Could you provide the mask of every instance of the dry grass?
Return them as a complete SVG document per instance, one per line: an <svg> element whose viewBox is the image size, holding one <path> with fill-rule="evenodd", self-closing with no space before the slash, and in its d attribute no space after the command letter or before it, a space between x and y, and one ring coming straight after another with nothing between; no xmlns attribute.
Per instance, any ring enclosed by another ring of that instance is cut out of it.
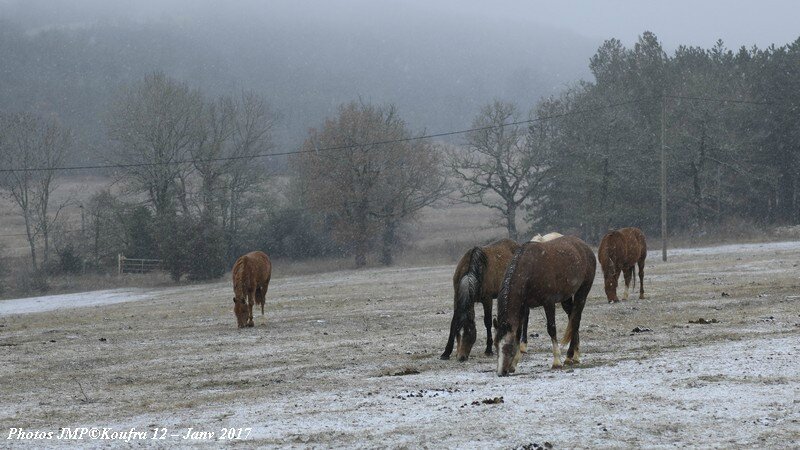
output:
<svg viewBox="0 0 800 450"><path fill-rule="evenodd" d="M229 298L228 282L155 291L152 299L109 306L0 317L3 400L0 410L0 429L16 426L37 429L90 425L216 429L223 426L253 426L257 434L246 445L371 446L465 446L472 442L511 446L564 426L564 419L547 413L567 395L590 406L602 402L605 414L572 416L569 441L549 439L559 447L634 446L655 442L705 447L725 442L725 433L705 425L714 418L696 412L688 425L680 412L695 407L688 395L701 386L734 386L747 382L780 388L798 382L797 373L751 375L755 379L685 372L703 362L692 358L692 351L725 343L770 337L796 337L799 321L796 296L800 283L792 262L800 258L800 249L747 251L737 255L673 256L669 262L649 261L646 270L646 301L634 300L611 306L605 303L599 277L587 303L581 330L583 365L573 370L549 372L550 355L540 310L532 311L530 349L515 377L500 379L493 375L494 360L477 354L464 364L437 359L446 339L452 304L451 266L410 269L374 269L277 278L269 288L266 317L256 316L256 329L236 330ZM598 370L636 362L646 374L648 361L672 358L667 370L684 373L674 386L675 396L638 399L642 406L674 413L625 422L631 404L617 401L623 393L584 391L578 385L547 400L547 389ZM732 426L753 432L741 445L777 446L800 437L790 426L765 428L750 421L752 414L767 414L754 407L730 412ZM774 415L793 418L783 398L773 398ZM792 348L774 348L769 358L794 360ZM504 404L470 406L475 400L504 396ZM450 424L455 417L471 425L456 433ZM719 321L710 325L689 325L699 317ZM519 403L521 393L537 398L534 403ZM422 392L422 398L399 398L409 392ZM684 421L667 434L662 433L677 420ZM558 328L563 331L565 318L558 313ZM478 348L484 343L484 330L479 329ZM612 429L603 435L595 421ZM649 328L651 332L631 333L635 327ZM508 425L508 417L527 418Z"/></svg>

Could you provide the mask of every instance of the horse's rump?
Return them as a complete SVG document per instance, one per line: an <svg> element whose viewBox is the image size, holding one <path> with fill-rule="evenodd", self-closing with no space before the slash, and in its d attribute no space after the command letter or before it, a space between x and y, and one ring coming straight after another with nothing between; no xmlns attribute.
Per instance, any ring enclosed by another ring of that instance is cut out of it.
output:
<svg viewBox="0 0 800 450"><path fill-rule="evenodd" d="M646 241L643 233L638 228L628 227L610 231L603 238L598 249L598 257L604 270L622 269L633 266L641 259L645 259L647 252Z"/></svg>
<svg viewBox="0 0 800 450"><path fill-rule="evenodd" d="M271 263L267 255L259 251L255 251L239 257L232 268L232 276L235 294L240 298L251 294L255 294L255 300L260 303L263 303L263 295L258 295L259 291L263 294L267 287L271 276Z"/></svg>
<svg viewBox="0 0 800 450"><path fill-rule="evenodd" d="M491 244L480 247L474 247L465 253L459 261L453 276L454 298L454 307L448 343L441 358L448 359L455 339L459 338L459 358L468 356L476 333L474 319L474 303L483 302L485 315L491 316L491 300L497 297L505 270L515 251L518 247L517 243L509 239L502 239ZM487 341L491 340L490 330L491 322L489 318L484 319L487 329ZM461 339L466 335L469 339ZM487 353L491 347L487 345Z"/></svg>

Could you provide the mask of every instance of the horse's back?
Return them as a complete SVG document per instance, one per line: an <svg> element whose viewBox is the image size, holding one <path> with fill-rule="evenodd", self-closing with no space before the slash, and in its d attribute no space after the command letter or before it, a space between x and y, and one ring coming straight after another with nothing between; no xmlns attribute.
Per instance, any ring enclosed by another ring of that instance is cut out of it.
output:
<svg viewBox="0 0 800 450"><path fill-rule="evenodd" d="M626 266L631 265L646 258L647 249L645 236L639 228L633 227L627 227L609 231L602 239L598 251L598 256L601 263L612 262Z"/></svg>
<svg viewBox="0 0 800 450"><path fill-rule="evenodd" d="M633 250L637 258L645 258L647 251L646 239L644 234L639 228L635 227L628 227L620 230L627 238L630 243Z"/></svg>
<svg viewBox="0 0 800 450"><path fill-rule="evenodd" d="M541 296L554 295L571 295L582 286L593 283L596 267L596 263L594 254L590 247L582 240L574 236L565 236L550 241L528 243L524 245L523 252L515 270L521 270L529 272L528 283L528 290Z"/></svg>
<svg viewBox="0 0 800 450"><path fill-rule="evenodd" d="M499 293L505 273L516 252L520 247L518 243L510 239L502 239L487 246L485 250L487 254L487 270L483 286L484 295L496 298Z"/></svg>

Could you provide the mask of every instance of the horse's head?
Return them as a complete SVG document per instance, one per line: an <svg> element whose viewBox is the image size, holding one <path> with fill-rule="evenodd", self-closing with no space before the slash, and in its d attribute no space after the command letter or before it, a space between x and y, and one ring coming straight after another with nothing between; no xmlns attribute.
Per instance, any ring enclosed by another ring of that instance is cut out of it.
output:
<svg viewBox="0 0 800 450"><path fill-rule="evenodd" d="M505 376L515 372L517 364L520 358L519 339L514 332L508 323L499 323L496 318L493 319L494 329L494 345L498 360L497 367L497 372L498 376Z"/></svg>
<svg viewBox="0 0 800 450"><path fill-rule="evenodd" d="M467 319L461 325L460 329L456 335L457 343L457 359L462 362L468 359L472 348L477 338L476 325L473 319Z"/></svg>
<svg viewBox="0 0 800 450"><path fill-rule="evenodd" d="M248 310L246 302L246 298L237 299L237 297L233 297L234 307L234 312L236 316L238 327L241 328L245 327L248 320Z"/></svg>

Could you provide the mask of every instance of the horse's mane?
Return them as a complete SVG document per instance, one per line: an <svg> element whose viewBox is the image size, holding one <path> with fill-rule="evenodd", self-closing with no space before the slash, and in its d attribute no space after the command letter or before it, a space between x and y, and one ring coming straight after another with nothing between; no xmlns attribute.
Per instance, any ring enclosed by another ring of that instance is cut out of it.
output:
<svg viewBox="0 0 800 450"><path fill-rule="evenodd" d="M498 309L498 315L497 313L499 328L507 327L508 321L508 296L510 287L510 283L512 276L515 272L518 261L523 251L524 246L520 246L515 252L507 269L501 285L501 289L498 295L497 301ZM504 320L500 320L501 316ZM502 330L498 329L498 333Z"/></svg>

